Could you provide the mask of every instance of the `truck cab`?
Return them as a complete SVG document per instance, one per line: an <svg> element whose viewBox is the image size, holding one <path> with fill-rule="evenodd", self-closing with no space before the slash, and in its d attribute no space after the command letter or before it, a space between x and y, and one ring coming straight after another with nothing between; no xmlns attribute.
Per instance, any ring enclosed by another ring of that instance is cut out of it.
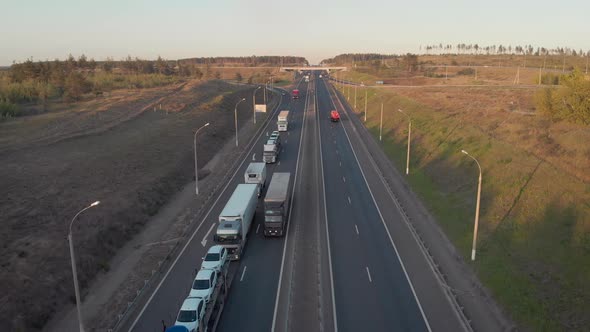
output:
<svg viewBox="0 0 590 332"><path fill-rule="evenodd" d="M294 99L298 99L299 97L299 91L298 89L294 89L293 91L292 89L292 98Z"/></svg>

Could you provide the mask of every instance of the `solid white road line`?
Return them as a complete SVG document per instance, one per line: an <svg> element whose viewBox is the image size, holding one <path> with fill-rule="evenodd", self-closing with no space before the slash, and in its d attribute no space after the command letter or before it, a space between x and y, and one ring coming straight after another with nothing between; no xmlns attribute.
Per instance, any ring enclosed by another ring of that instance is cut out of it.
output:
<svg viewBox="0 0 590 332"><path fill-rule="evenodd" d="M372 280L370 272L368 267L366 267L366 271L368 276L369 282L372 283Z"/></svg>
<svg viewBox="0 0 590 332"><path fill-rule="evenodd" d="M359 231L357 226L355 223L355 228L357 235L359 235Z"/></svg>
<svg viewBox="0 0 590 332"><path fill-rule="evenodd" d="M202 246L205 247L207 242L207 238L208 238L210 233L214 227L215 225L215 223L212 223L211 226L203 238L201 242Z"/></svg>
<svg viewBox="0 0 590 332"><path fill-rule="evenodd" d="M128 331L132 331L160 288L176 264L196 235L204 223L202 222L206 220L213 209L240 169L247 159L247 155L253 150L256 144L252 144L248 152L244 157L235 170L233 174L222 190L217 196L216 200L212 204L201 222L194 231L166 272L164 276L158 284L131 325ZM277 114L282 102L283 96L281 96L278 104L272 114ZM261 137L256 135L248 142L255 142ZM266 127L270 126L271 121L266 123Z"/></svg>
<svg viewBox="0 0 590 332"><path fill-rule="evenodd" d="M243 271L241 275L240 282L242 282L247 269L247 265L246 267L245 265Z"/></svg>
<svg viewBox="0 0 590 332"><path fill-rule="evenodd" d="M260 225L259 223L256 229L256 234L258 234L260 226Z"/></svg>
<svg viewBox="0 0 590 332"><path fill-rule="evenodd" d="M386 224L383 216L381 212L366 178L348 134L345 126L340 122L339 122L342 127L344 131L360 171L366 185L368 189L381 220L386 230L386 232L394 249L394 250L399 261L405 276L423 318L426 326L429 332L433 331L432 330L419 300L416 293L403 262L391 235L389 229ZM344 111L344 107L338 98L340 105L343 112L341 112L347 116L349 115ZM330 98L335 108L336 106L334 100L331 93L329 93ZM325 87L329 90L327 86Z"/></svg>
<svg viewBox="0 0 590 332"><path fill-rule="evenodd" d="M334 282L332 265L329 232L327 212L326 188L324 176L325 169L323 163L323 153L321 147L322 146L320 118L319 117L319 109L316 114L318 130L320 153L320 163L322 171L321 174L322 183L324 200L324 216L326 231L326 236L329 268L331 292L332 310L333 317L334 331L337 332L338 330L336 309L335 300ZM317 104L317 98L316 99L316 107L320 108Z"/></svg>
<svg viewBox="0 0 590 332"><path fill-rule="evenodd" d="M289 223L285 234L285 239L283 249L279 279L275 301L275 304L272 323L271 332L275 331L276 322L278 310L279 298L282 282L282 277L284 269L286 250L288 243L289 238L288 236L291 223ZM297 158L295 173L290 201L290 206L292 206L294 195L295 189L297 184L298 176L298 171L300 163L300 159L302 148L303 135L305 128L305 118L307 107L307 99L309 94L307 94L303 112L302 117L302 125L300 135L300 139ZM289 211L288 220L291 220L291 215L293 210L292 207ZM300 84L303 79L303 76L299 82L297 86Z"/></svg>

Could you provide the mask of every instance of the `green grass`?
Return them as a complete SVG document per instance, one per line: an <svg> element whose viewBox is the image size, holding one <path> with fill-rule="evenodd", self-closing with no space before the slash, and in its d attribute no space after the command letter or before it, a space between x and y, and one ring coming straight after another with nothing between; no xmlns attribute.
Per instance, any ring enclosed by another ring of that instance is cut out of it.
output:
<svg viewBox="0 0 590 332"><path fill-rule="evenodd" d="M590 220L590 204L582 203L590 201L590 186L539 160L515 146L493 139L476 128L477 124L461 122L460 117L447 116L446 112L437 110L391 92L379 92L381 96L376 96L373 89L369 89L367 127L375 138L379 138L380 104L384 103L383 150L401 172L405 171L407 119L396 110L401 108L412 116L412 155L408 182L442 226L447 235L470 265L474 268L480 279L518 324L526 329L541 331L582 330L590 325L587 315L590 310L590 226L585 220ZM477 179L477 166L461 152L462 148L478 158L484 172L477 261L473 264L469 261L473 228ZM357 100L358 112L364 111L364 91ZM354 105L351 92L350 104Z"/></svg>

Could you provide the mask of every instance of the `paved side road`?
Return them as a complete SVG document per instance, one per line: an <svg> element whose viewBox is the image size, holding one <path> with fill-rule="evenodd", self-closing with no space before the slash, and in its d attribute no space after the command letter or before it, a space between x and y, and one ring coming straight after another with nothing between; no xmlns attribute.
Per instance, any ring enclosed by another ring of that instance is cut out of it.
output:
<svg viewBox="0 0 590 332"><path fill-rule="evenodd" d="M342 121L370 187L373 191L378 204L384 213L401 214L402 218L386 218L386 222L414 285L418 297L434 331L457 331L461 329L479 331L507 331L515 329L515 325L503 314L501 310L478 280L473 271L464 261L417 196L413 193L404 179L386 156L378 143L366 129L361 121L344 98L332 86L328 86L334 98L335 107L342 113Z"/></svg>

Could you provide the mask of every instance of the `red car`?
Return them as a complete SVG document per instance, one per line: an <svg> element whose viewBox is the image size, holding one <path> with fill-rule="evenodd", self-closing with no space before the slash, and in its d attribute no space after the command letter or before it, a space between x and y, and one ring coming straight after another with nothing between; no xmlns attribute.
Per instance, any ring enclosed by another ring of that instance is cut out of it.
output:
<svg viewBox="0 0 590 332"><path fill-rule="evenodd" d="M330 114L330 118L332 122L336 122L340 120L340 117L338 111L334 110L332 110Z"/></svg>

